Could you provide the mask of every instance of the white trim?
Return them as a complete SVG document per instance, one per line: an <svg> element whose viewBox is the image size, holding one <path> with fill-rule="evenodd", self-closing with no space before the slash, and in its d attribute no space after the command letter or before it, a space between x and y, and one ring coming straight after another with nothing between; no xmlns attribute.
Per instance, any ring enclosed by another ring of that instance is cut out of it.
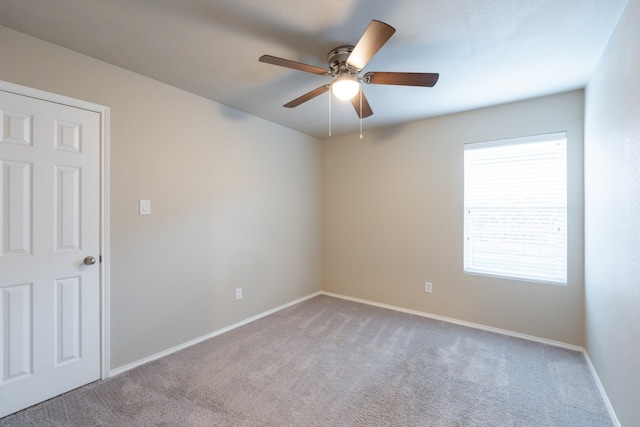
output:
<svg viewBox="0 0 640 427"><path fill-rule="evenodd" d="M101 349L101 378L104 379L108 377L110 361L110 336L109 321L110 303L109 248L109 196L110 192L109 181L110 112L109 107L69 97L0 80L0 90L7 92L95 112L100 115L100 225L100 251L102 258L100 273L100 304L101 313L100 317L101 325L100 335Z"/></svg>
<svg viewBox="0 0 640 427"><path fill-rule="evenodd" d="M101 283L103 284L101 288L101 347L102 351L101 364L101 379L108 379L110 368L110 258L110 143L110 108L105 108L101 115L101 129L102 133L101 138L103 143L101 145L101 234L100 238L101 246Z"/></svg>
<svg viewBox="0 0 640 427"><path fill-rule="evenodd" d="M580 346L520 333L502 329L442 316L419 311L357 298L322 291L321 294L334 297L387 309L428 318L477 329L523 339L566 349L579 352L584 352L584 348Z"/></svg>
<svg viewBox="0 0 640 427"><path fill-rule="evenodd" d="M606 407L612 421L615 427L621 427L621 425L606 392L600 380L596 370L588 354L585 349L584 354L585 359L595 381L598 389Z"/></svg>
<svg viewBox="0 0 640 427"><path fill-rule="evenodd" d="M549 345L582 353L591 372L610 417L615 427L622 427L617 417L605 390L586 350L584 347L543 338L488 326L460 320L419 311L404 308L363 299L322 291L320 294L383 308L433 319L459 325L487 331Z"/></svg>
<svg viewBox="0 0 640 427"><path fill-rule="evenodd" d="M54 93L28 87L0 80L0 90L13 93L19 95L25 96L47 101L95 112L102 115L105 110L110 110L106 106Z"/></svg>
<svg viewBox="0 0 640 427"><path fill-rule="evenodd" d="M515 137L484 141L474 142L468 142L464 143L465 149L478 149L525 143L530 143L547 141L553 139L561 140L567 138L567 131L558 131L549 133Z"/></svg>
<svg viewBox="0 0 640 427"><path fill-rule="evenodd" d="M279 311L322 294L322 292L316 292L258 314L203 336L194 339L179 345L144 358L115 369L110 372L110 378L142 365L151 362L209 339L250 323L264 317L275 313Z"/></svg>
<svg viewBox="0 0 640 427"><path fill-rule="evenodd" d="M258 314L233 324L166 350L160 352L115 369L111 370L109 376L113 377L142 365L169 355L176 352L242 326L291 306L299 303L319 295L324 295L383 308L434 319L450 323L510 336L550 345L574 351L584 352L584 348L582 347L515 332L464 321L395 306L323 291L322 290Z"/></svg>
<svg viewBox="0 0 640 427"><path fill-rule="evenodd" d="M612 406L587 353L583 347L511 331L437 315L372 301L323 291L319 291L266 311L208 334L134 362L110 371L109 377L113 377L142 365L161 358L237 328L269 315L273 314L281 310L320 295L324 295L392 310L400 312L419 316L463 326L536 342L582 353L590 369L603 400L615 427L621 427Z"/></svg>

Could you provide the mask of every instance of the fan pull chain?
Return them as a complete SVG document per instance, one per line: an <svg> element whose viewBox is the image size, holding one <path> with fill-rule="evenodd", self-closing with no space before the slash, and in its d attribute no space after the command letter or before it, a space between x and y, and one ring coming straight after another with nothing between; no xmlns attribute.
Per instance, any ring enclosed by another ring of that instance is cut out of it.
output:
<svg viewBox="0 0 640 427"><path fill-rule="evenodd" d="M360 123L360 139L363 139L362 128L363 117L362 102L362 94L363 92L361 86L360 88L359 95L360 107L359 111L360 111L359 115Z"/></svg>
<svg viewBox="0 0 640 427"><path fill-rule="evenodd" d="M332 103L331 99L333 94L329 93L329 137L331 137L331 117Z"/></svg>

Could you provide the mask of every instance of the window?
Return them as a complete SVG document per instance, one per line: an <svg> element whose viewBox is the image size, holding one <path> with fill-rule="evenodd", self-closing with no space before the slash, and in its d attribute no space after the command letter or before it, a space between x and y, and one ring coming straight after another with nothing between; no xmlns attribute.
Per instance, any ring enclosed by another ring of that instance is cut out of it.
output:
<svg viewBox="0 0 640 427"><path fill-rule="evenodd" d="M469 273L559 284L566 284L567 245L567 207L566 132L488 142L465 144L464 153L464 272Z"/></svg>

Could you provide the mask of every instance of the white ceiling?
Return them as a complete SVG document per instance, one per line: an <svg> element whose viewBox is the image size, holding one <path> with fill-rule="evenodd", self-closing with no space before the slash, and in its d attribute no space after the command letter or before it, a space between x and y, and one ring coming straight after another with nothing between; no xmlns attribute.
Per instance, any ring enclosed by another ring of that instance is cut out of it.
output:
<svg viewBox="0 0 640 427"><path fill-rule="evenodd" d="M282 108L283 104L317 87L330 82L330 78L257 62L263 53L327 68L326 55L333 47L356 43L372 19L381 20L396 28L396 32L362 71L440 72L440 80L434 88L364 85L364 90L375 115L364 119L365 134L367 129L581 88L585 86L628 0L209 0L0 0L0 24L167 83L237 109L319 138L327 138L329 123L329 94L324 94L293 109ZM332 118L333 135L353 133L359 130L358 119L352 105L334 99Z"/></svg>

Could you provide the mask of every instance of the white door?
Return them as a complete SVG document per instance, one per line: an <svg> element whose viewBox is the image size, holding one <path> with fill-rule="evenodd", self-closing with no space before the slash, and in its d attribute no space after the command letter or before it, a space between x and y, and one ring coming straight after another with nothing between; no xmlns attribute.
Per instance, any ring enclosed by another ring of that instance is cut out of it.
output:
<svg viewBox="0 0 640 427"><path fill-rule="evenodd" d="M0 417L17 411L100 378L100 265L99 261L100 193L100 115L94 112L7 92L0 91ZM90 257L97 259L93 265Z"/></svg>

